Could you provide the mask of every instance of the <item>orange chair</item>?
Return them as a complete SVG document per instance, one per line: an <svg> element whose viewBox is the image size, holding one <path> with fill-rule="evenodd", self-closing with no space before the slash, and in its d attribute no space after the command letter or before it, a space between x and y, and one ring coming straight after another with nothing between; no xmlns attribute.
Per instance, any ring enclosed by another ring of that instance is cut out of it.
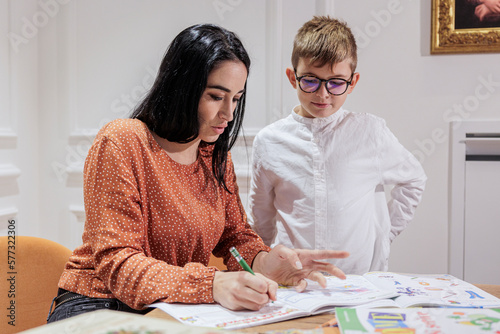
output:
<svg viewBox="0 0 500 334"><path fill-rule="evenodd" d="M1 256L0 267L3 276L0 280L0 296L3 318L0 324L0 333L15 333L45 324L51 302L57 293L59 278L71 253L69 249L55 242L41 238L24 236L16 236L15 240L3 235L0 239L0 252Z"/></svg>
<svg viewBox="0 0 500 334"><path fill-rule="evenodd" d="M224 259L216 257L213 255L211 255L208 266L212 266L217 267L219 270L224 271L222 270L227 270L227 267L224 265L223 260Z"/></svg>

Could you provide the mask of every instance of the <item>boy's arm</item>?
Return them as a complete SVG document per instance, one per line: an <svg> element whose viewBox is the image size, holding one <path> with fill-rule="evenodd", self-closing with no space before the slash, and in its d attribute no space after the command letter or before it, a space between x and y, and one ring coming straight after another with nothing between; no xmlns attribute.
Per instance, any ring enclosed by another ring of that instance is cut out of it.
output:
<svg viewBox="0 0 500 334"><path fill-rule="evenodd" d="M391 192L391 198L388 203L391 224L390 239L391 241L404 230L413 217L417 206L421 200L427 178L421 165L414 155L404 148L384 123L381 133L380 167L382 182L385 185L392 185L394 186Z"/></svg>
<svg viewBox="0 0 500 334"><path fill-rule="evenodd" d="M390 240L393 241L395 237L402 232L413 218L417 206L420 202L425 186L426 178L425 174L418 175L416 173L414 179L396 184L391 192L391 198L388 204L389 211L391 222ZM416 172L419 169L415 169Z"/></svg>
<svg viewBox="0 0 500 334"><path fill-rule="evenodd" d="M251 226L263 240L266 245L270 246L274 240L277 232L276 225L276 209L274 206L275 193L273 184L269 179L263 166L263 162L268 159L260 143L258 135L254 142L253 148L251 185L249 195L249 207L250 213L248 220Z"/></svg>

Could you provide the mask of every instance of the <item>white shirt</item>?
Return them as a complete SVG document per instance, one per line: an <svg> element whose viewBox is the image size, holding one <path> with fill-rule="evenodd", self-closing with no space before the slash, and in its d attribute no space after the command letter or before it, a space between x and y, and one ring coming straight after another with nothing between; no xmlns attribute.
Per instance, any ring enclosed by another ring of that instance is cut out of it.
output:
<svg viewBox="0 0 500 334"><path fill-rule="evenodd" d="M410 223L424 189L426 178L423 168L413 155L403 147L387 127L384 120L371 114L354 113L342 109L325 118L307 118L297 115L293 110L291 115L264 128L256 136L253 147L253 163L251 187L249 198L250 213L249 222L267 245L282 244L291 248L347 250L351 255L345 259L337 259L330 261L348 274L359 274L376 270L387 271L391 241ZM383 185L393 185L391 199L387 201Z"/></svg>

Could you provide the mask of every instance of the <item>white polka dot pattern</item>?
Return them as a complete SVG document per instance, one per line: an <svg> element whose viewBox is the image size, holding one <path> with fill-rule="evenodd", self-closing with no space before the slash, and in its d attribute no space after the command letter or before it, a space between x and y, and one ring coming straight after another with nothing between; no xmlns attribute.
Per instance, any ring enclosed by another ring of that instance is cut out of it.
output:
<svg viewBox="0 0 500 334"><path fill-rule="evenodd" d="M59 282L59 287L91 297L108 298L117 298L134 308L138 309L157 300L188 303L213 303L212 286L215 268L207 266L212 250L215 256L224 257L229 270L242 270L229 253L230 246L236 246L243 257L251 263L257 252L270 250L247 224L245 212L239 198L233 164L229 154L225 180L231 195L218 185L214 179L211 166L213 146L200 144L199 156L196 162L190 165L181 165L172 160L155 140L143 122L132 118L110 122L97 135L86 160L84 174L84 194L86 219L82 245L74 251Z"/></svg>

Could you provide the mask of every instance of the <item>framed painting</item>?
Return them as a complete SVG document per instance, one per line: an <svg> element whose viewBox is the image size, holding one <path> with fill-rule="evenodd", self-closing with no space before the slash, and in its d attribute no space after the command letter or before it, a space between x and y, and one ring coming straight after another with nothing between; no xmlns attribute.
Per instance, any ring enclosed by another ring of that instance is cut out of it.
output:
<svg viewBox="0 0 500 334"><path fill-rule="evenodd" d="M432 0L432 19L431 54L456 53L475 53L500 52L500 0Z"/></svg>

